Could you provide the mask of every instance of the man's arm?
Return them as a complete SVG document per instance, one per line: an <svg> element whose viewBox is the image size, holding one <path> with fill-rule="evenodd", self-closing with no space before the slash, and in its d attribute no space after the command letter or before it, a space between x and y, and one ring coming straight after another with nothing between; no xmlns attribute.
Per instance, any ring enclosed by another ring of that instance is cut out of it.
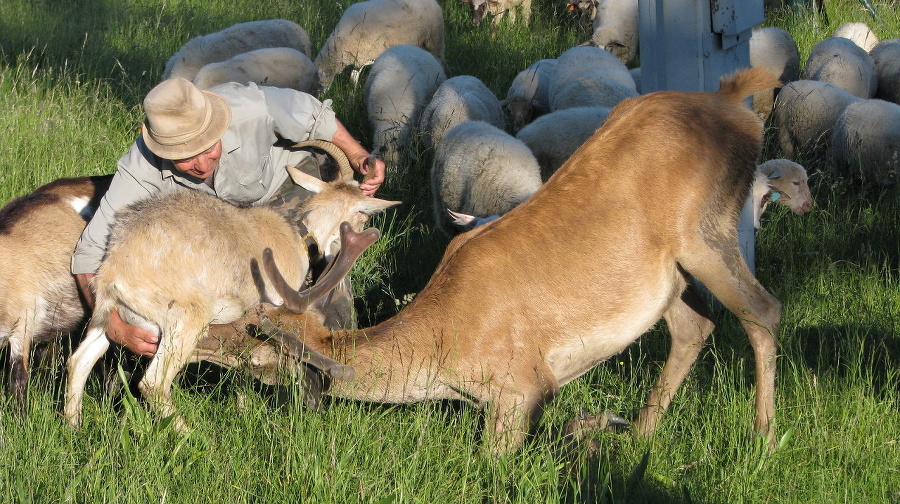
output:
<svg viewBox="0 0 900 504"><path fill-rule="evenodd" d="M113 310L109 315L109 319L106 330L107 337L112 341L125 346L134 353L145 356L153 356L157 351L159 339L157 335L138 327L125 323L120 317L117 310ZM95 297L89 281L96 275L90 273L74 274L78 287L91 310L94 308Z"/></svg>
<svg viewBox="0 0 900 504"><path fill-rule="evenodd" d="M364 176L364 180L360 185L360 189L368 196L373 196L385 179L386 167L383 161L376 158L374 167L370 167L367 162L371 154L356 140L352 136L340 121L336 119L338 127L331 141L347 155L353 169Z"/></svg>

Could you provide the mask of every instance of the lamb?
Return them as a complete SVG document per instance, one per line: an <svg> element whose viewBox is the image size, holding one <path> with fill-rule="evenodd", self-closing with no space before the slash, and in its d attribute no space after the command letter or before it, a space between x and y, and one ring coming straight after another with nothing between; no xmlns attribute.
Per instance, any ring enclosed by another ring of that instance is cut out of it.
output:
<svg viewBox="0 0 900 504"><path fill-rule="evenodd" d="M99 204L99 200L108 188L112 176L64 178L39 187L29 194L13 200L0 210L0 251L6 267L0 274L0 346L9 344L10 388L20 410L26 410L30 351L33 345L53 340L61 333L69 333L79 326L85 315L85 308L69 269L72 251L78 238Z"/></svg>
<svg viewBox="0 0 900 504"><path fill-rule="evenodd" d="M307 229L321 251L329 251L337 237L339 223L346 221L356 229L361 228L368 216L399 203L365 197L355 181L343 178L327 184L293 167L287 167L294 182L314 193L297 212L296 222L289 221L274 209L266 206L239 208L200 191L184 190L145 199L119 212L111 233L107 254L92 283L96 296L95 307L85 338L68 362L65 416L74 427L81 423L81 406L87 375L95 363L109 347L105 332L110 313L116 309L125 321L161 335L159 349L150 362L139 384L141 392L152 408L162 416L172 415L176 410L170 394L173 380L193 355L198 343L207 333L210 324L226 324L238 319L248 310L264 300L279 305L283 300L259 274L262 248L270 247L293 287L305 282L309 266L307 247L300 224ZM346 273L334 267L335 274L310 289L332 289ZM174 425L180 430L187 429L184 420L179 417Z"/></svg>
<svg viewBox="0 0 900 504"><path fill-rule="evenodd" d="M437 0L366 0L349 6L326 41L315 59L319 74L320 87L324 91L328 89L335 76L348 67L353 67L351 78L354 85L358 82L361 69L373 63L378 56L390 47L398 45L414 45L429 51L443 66L445 41L443 14Z"/></svg>
<svg viewBox="0 0 900 504"><path fill-rule="evenodd" d="M448 130L438 145L434 156L431 173L432 190L437 225L451 235L457 230L446 213L447 209L481 217L504 214L530 197L541 185L539 166L527 146L497 127L481 121L465 121Z"/></svg>
<svg viewBox="0 0 900 504"><path fill-rule="evenodd" d="M471 14L471 22L473 26L479 26L486 16L490 16L492 25L496 26L500 24L503 19L508 19L510 23L515 23L517 19L522 20L525 24L529 24L531 13L531 0L461 0L462 2L470 4Z"/></svg>
<svg viewBox="0 0 900 504"><path fill-rule="evenodd" d="M592 46L575 46L559 56L557 66L551 78L549 89L551 111L580 106L597 106L611 108L623 100L638 95L634 81L627 67L607 51Z"/></svg>
<svg viewBox="0 0 900 504"><path fill-rule="evenodd" d="M309 57L311 53L311 41L306 31L298 24L282 18L239 23L217 32L192 38L187 42L167 61L162 79L177 77L193 80L199 70L208 63L224 61L242 53L266 47L286 47L296 49Z"/></svg>
<svg viewBox="0 0 900 504"><path fill-rule="evenodd" d="M501 129L505 127L505 118L500 102L494 93L477 77L466 75L460 75L447 79L437 89L422 113L419 123L419 127L425 147L432 148L438 144L445 133L455 125L468 120L483 121Z"/></svg>
<svg viewBox="0 0 900 504"><path fill-rule="evenodd" d="M852 176L865 184L894 185L900 177L900 105L876 99L858 101L850 104L843 110L833 129L831 141L831 156L835 169L839 174Z"/></svg>
<svg viewBox="0 0 900 504"><path fill-rule="evenodd" d="M801 74L801 79L816 80L833 84L840 87L855 96L867 99L875 95L877 88L877 77L873 59L869 54L853 42L843 37L831 37L823 40L815 44L811 50Z"/></svg>
<svg viewBox="0 0 900 504"><path fill-rule="evenodd" d="M364 94L373 136L373 147L372 152L388 163L389 168L399 160L399 148L407 146L413 129L417 126L423 112L437 89L445 81L446 76L440 63L433 55L416 46L401 45L392 47L379 56L374 63L365 83Z"/></svg>
<svg viewBox="0 0 900 504"><path fill-rule="evenodd" d="M634 60L638 52L639 46L638 0L601 0L598 4L597 12L593 22L593 31L589 44L606 50L618 58L623 64L627 64Z"/></svg>
<svg viewBox="0 0 900 504"><path fill-rule="evenodd" d="M827 150L832 128L845 107L854 102L861 100L836 85L818 81L806 80L798 80L783 87L777 97L773 114L775 124L778 129L777 136L782 155L795 161L808 154L813 154L819 150Z"/></svg>
<svg viewBox="0 0 900 504"><path fill-rule="evenodd" d="M311 94L318 94L318 75L314 63L307 55L295 49L284 47L258 49L237 55L225 61L209 63L201 68L193 80L194 84L203 90L227 82L238 82L244 84L251 82L263 85L294 89Z"/></svg>
<svg viewBox="0 0 900 504"><path fill-rule="evenodd" d="M762 122L741 101L758 90L779 85L775 76L755 68L724 78L719 91L711 93L657 92L629 100L614 109L604 126L535 194L502 217L453 239L428 284L400 313L374 327L353 331L325 331L313 312L296 314L309 300L295 301L278 277L279 266L264 253L264 269L286 301L283 307L264 312L261 317L290 338L354 368L354 380L334 383L328 394L359 400L400 403L446 399L466 401L485 409L484 448L500 455L518 448L545 406L567 384L627 347L664 317L671 336L670 355L634 426L640 435L652 434L714 327L708 308L688 280L691 276L704 284L738 319L748 335L756 362L756 428L774 448L776 348L782 305L754 278L742 257L736 238L739 214L748 196L763 142Z"/></svg>
<svg viewBox="0 0 900 504"><path fill-rule="evenodd" d="M871 50L870 54L874 61L878 78L878 86L876 98L900 104L900 38L886 40L881 42Z"/></svg>
<svg viewBox="0 0 900 504"><path fill-rule="evenodd" d="M842 24L833 32L832 37L842 37L850 40L865 51L870 52L879 42L878 38L866 23L858 22L847 22Z"/></svg>
<svg viewBox="0 0 900 504"><path fill-rule="evenodd" d="M808 183L808 175L804 167L790 160L781 158L767 161L758 166L754 180L754 188L752 192L754 199L754 225L757 230L760 226L760 217L771 201L786 206L795 214L802 215L808 212L812 206L812 198Z"/></svg>
<svg viewBox="0 0 900 504"><path fill-rule="evenodd" d="M518 132L516 137L530 148L540 167L541 179L545 181L601 126L610 113L610 109L603 107L574 107L553 112L539 118Z"/></svg>
<svg viewBox="0 0 900 504"><path fill-rule="evenodd" d="M799 79L800 69L800 56L797 43L787 31L776 27L754 28L749 43L749 53L750 63L752 67L762 68L778 76L783 85ZM753 108L764 121L771 114L774 103L776 90L766 90L753 96Z"/></svg>
<svg viewBox="0 0 900 504"><path fill-rule="evenodd" d="M501 105L507 112L510 118L513 132L517 132L537 117L549 112L549 83L557 63L557 59L541 59L534 63L524 70L518 73L514 78Z"/></svg>

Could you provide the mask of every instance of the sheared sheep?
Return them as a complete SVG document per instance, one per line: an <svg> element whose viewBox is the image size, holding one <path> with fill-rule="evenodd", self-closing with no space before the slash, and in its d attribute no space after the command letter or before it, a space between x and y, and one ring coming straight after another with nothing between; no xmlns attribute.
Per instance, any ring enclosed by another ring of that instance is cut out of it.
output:
<svg viewBox="0 0 900 504"><path fill-rule="evenodd" d="M529 23L531 14L531 0L461 0L462 2L470 4L471 14L471 22L473 26L479 26L486 16L490 16L492 25L497 26L504 18L514 23L518 19L527 24Z"/></svg>
<svg viewBox="0 0 900 504"><path fill-rule="evenodd" d="M228 82L237 82L243 84L254 82L261 85L295 89L311 94L318 93L318 75L314 64L308 56L300 51L286 47L258 49L237 55L225 61L209 63L200 69L193 81L200 89L208 89L216 85Z"/></svg>
<svg viewBox="0 0 900 504"><path fill-rule="evenodd" d="M389 48L376 59L367 77L364 89L364 94L373 136L373 147L372 152L388 163L389 168L398 161L400 148L407 145L412 130L417 127L420 117L437 89L447 79L441 64L432 54L416 46L401 45Z"/></svg>
<svg viewBox="0 0 900 504"><path fill-rule="evenodd" d="M869 54L849 39L841 37L831 37L816 43L811 50L801 74L801 79L816 80L833 84L840 87L855 96L867 99L875 96L878 81L873 60Z"/></svg>
<svg viewBox="0 0 900 504"><path fill-rule="evenodd" d="M753 29L749 44L749 50L750 66L757 68L762 68L778 76L783 85L798 80L800 73L800 56L798 47L796 42L788 32L778 27L765 27ZM753 96L753 109L764 121L771 114L777 90L772 89L759 92Z"/></svg>
<svg viewBox="0 0 900 504"><path fill-rule="evenodd" d="M758 165L754 183L754 189L752 193L754 198L754 225L757 230L760 226L760 218L770 202L775 202L789 208L795 214L802 215L808 212L812 206L812 198L808 183L808 175L804 167L792 161L785 159L774 159Z"/></svg>
<svg viewBox="0 0 900 504"><path fill-rule="evenodd" d="M311 53L311 41L306 31L298 24L282 18L239 23L217 32L192 38L181 47L167 62L162 79L177 77L193 80L199 70L208 63L224 61L242 53L266 47L287 47L295 49L310 57Z"/></svg>
<svg viewBox="0 0 900 504"><path fill-rule="evenodd" d="M878 78L878 89L876 94L876 98L900 104L900 38L895 38L880 42L870 53L874 61Z"/></svg>
<svg viewBox="0 0 900 504"><path fill-rule="evenodd" d="M443 66L444 58L444 20L440 5L436 0L366 0L349 6L329 36L315 59L319 74L320 86L323 91L328 89L334 77L348 67L354 67L350 78L355 85L358 81L361 69L374 63L375 59L387 49L397 45L413 45L428 50Z"/></svg>
<svg viewBox="0 0 900 504"><path fill-rule="evenodd" d="M842 24L833 32L832 37L840 37L849 39L866 52L870 52L879 42L878 38L866 23L858 22L847 22Z"/></svg>
<svg viewBox="0 0 900 504"><path fill-rule="evenodd" d="M610 108L600 107L576 107L556 111L540 117L519 131L516 137L529 147L540 166L541 178L545 181L603 124L610 112Z"/></svg>
<svg viewBox="0 0 900 504"><path fill-rule="evenodd" d="M517 132L537 117L549 112L549 84L557 63L557 59L541 59L516 75L509 88L505 99L501 101L501 105L509 114L513 132Z"/></svg>
<svg viewBox="0 0 900 504"><path fill-rule="evenodd" d="M524 201L541 187L540 169L531 152L525 144L496 127L481 121L466 121L455 126L446 133L435 151L431 173L431 179L437 225L452 235L459 230L451 221L447 209L479 217L502 215Z"/></svg>
<svg viewBox="0 0 900 504"><path fill-rule="evenodd" d="M611 108L626 98L638 96L633 78L627 67L608 51L593 46L575 46L559 56L556 68L550 80L549 93L551 111L581 106L598 106Z"/></svg>
<svg viewBox="0 0 900 504"><path fill-rule="evenodd" d="M829 142L833 126L846 106L861 99L852 95L838 86L820 81L806 80L799 80L788 84L782 88L777 97L773 114L780 148L783 156L795 160L820 149L824 152Z"/></svg>
<svg viewBox="0 0 900 504"><path fill-rule="evenodd" d="M589 44L606 50L618 58L623 64L627 64L634 60L638 52L639 46L638 0L601 0L598 4L596 15L593 22L593 32Z"/></svg>
<svg viewBox="0 0 900 504"><path fill-rule="evenodd" d="M445 133L455 125L468 120L483 121L501 129L505 128L505 119L499 99L479 78L468 75L460 75L448 79L441 84L434 93L430 101L422 113L419 125L426 148L437 146Z"/></svg>
<svg viewBox="0 0 900 504"><path fill-rule="evenodd" d="M872 99L858 101L850 104L843 110L833 129L831 141L831 155L835 168L839 173L857 178L864 184L892 185L897 182L900 172L900 105L882 100Z"/></svg>

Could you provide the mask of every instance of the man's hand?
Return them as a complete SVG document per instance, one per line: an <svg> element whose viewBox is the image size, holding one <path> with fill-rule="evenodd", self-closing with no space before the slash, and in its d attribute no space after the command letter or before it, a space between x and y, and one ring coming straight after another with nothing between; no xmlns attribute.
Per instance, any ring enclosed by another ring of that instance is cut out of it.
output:
<svg viewBox="0 0 900 504"><path fill-rule="evenodd" d="M385 179L386 167L383 161L372 156L366 156L366 160L361 163L358 171L364 176L363 180L360 184L360 188L366 196L373 196Z"/></svg>
<svg viewBox="0 0 900 504"><path fill-rule="evenodd" d="M331 141L346 154L353 169L365 177L360 186L361 191L368 196L373 196L385 179L386 169L384 162L373 157L354 139L340 121L336 120L338 128Z"/></svg>
<svg viewBox="0 0 900 504"><path fill-rule="evenodd" d="M134 353L143 356L154 356L158 348L159 337L155 334L133 325L128 324L121 319L117 311L111 311L107 327L107 337L112 341L124 346Z"/></svg>

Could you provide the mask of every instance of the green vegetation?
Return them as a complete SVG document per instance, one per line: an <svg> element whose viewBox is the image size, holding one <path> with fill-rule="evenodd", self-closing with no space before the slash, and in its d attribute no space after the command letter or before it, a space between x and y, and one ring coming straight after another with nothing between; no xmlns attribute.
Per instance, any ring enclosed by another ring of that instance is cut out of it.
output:
<svg viewBox="0 0 900 504"><path fill-rule="evenodd" d="M768 211L757 244L758 277L784 304L777 389L779 448L770 455L753 431L753 356L739 323L726 313L653 439L640 441L623 432L593 435L594 446L562 451L559 432L567 420L580 413L610 410L627 416L640 406L666 357L668 338L663 323L628 350L562 389L523 449L499 460L479 454L480 413L472 406L450 403L376 405L332 400L317 414L292 401L278 406L271 392L241 375L204 367L191 368L176 391L176 401L195 430L187 436L174 433L165 421L150 418L131 395L109 400L99 377L89 383L84 429L76 433L64 426L60 417L66 348L52 350L35 362L28 415L17 416L11 397L0 398L0 494L5 502L325 502L686 502L705 503L812 502L900 503L900 192L896 189L864 190L818 172L811 180L816 205L810 215L798 218L779 206ZM320 47L349 0L264 1L236 0L3 0L0 4L0 203L59 177L109 173L137 134L143 95L158 81L166 60L187 39L243 21L281 17L297 21L309 31L315 48ZM448 239L433 228L427 153L412 148L380 195L406 204L373 222L386 234L353 271L365 322L389 317L426 283ZM587 38L555 0L537 1L532 26L470 27L465 3L444 0L450 75L473 74L502 96L515 73L537 59L551 57ZM803 53L845 21L866 21L882 39L900 36L900 8L891 0L873 0L877 21L855 0L829 0L829 23L809 12L777 11L766 22L789 29ZM361 92L344 74L328 92L343 122L367 145L370 139ZM17 268L16 258L4 258L3 268Z"/></svg>

